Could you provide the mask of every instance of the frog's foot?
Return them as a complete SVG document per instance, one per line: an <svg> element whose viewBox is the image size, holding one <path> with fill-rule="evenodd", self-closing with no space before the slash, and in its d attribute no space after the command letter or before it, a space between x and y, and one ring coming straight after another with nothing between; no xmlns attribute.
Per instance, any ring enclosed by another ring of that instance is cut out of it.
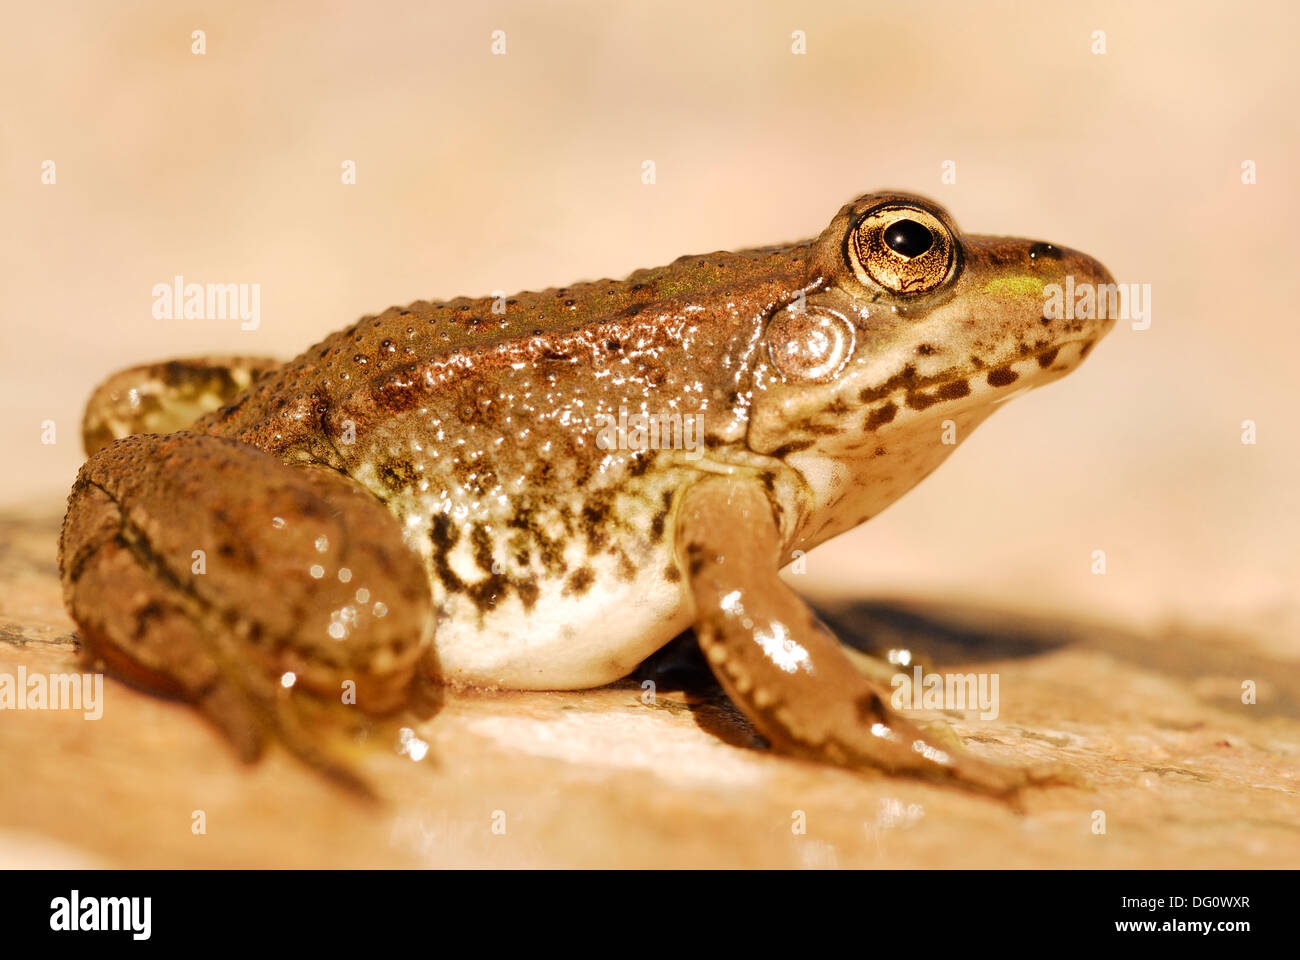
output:
<svg viewBox="0 0 1300 960"><path fill-rule="evenodd" d="M253 447L222 438L180 433L168 436L138 435L114 443L85 463L70 496L60 544L60 567L67 606L79 627L88 658L129 682L192 701L225 732L243 758L257 758L269 734L276 736L306 761L356 786L360 783L343 760L323 743L320 713L326 703L359 720L344 704L374 716L402 709L432 626L432 602L422 562L402 541L400 524L383 505L354 481L324 467L287 465Z"/></svg>
<svg viewBox="0 0 1300 960"><path fill-rule="evenodd" d="M959 784L978 791L1012 798L1025 786L1064 781L1056 768L1016 768L985 761L953 747L952 738L931 734L889 708L890 686L858 670L833 635L776 575L781 544L771 505L761 484L715 476L697 482L686 490L677 518L676 545L695 605L697 637L718 679L733 700L777 749L849 767L864 767Z"/></svg>
<svg viewBox="0 0 1300 960"><path fill-rule="evenodd" d="M186 429L201 416L229 403L261 375L280 366L280 362L269 358L233 356L180 359L137 366L116 373L96 388L87 404L82 425L83 446L89 457L115 440L139 433L169 433Z"/></svg>
<svg viewBox="0 0 1300 960"><path fill-rule="evenodd" d="M842 651L856 670L878 687L889 689L900 668L848 645L841 644ZM943 749L957 751L962 750L962 742L950 725L942 720L915 720L916 725L925 733L927 740ZM819 617L816 622L819 630L833 636L833 633Z"/></svg>

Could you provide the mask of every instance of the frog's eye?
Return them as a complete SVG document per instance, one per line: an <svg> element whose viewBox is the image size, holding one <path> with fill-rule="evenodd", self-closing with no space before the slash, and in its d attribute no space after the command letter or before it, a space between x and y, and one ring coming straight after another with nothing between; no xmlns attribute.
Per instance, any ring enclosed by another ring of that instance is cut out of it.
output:
<svg viewBox="0 0 1300 960"><path fill-rule="evenodd" d="M823 382L833 378L852 354L855 336L852 324L837 312L822 307L793 305L778 312L770 322L767 334L768 349L772 364L787 381Z"/></svg>
<svg viewBox="0 0 1300 960"><path fill-rule="evenodd" d="M910 295L930 292L950 278L955 264L956 242L949 227L931 213L919 207L894 203L871 210L860 218L849 234L847 249L848 259L858 279L868 286L879 286L895 294Z"/></svg>

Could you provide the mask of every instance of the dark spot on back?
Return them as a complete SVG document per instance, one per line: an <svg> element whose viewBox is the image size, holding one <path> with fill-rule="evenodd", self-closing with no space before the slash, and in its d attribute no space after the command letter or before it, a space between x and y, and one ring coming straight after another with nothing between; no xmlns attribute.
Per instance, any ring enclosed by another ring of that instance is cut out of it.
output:
<svg viewBox="0 0 1300 960"><path fill-rule="evenodd" d="M646 450L637 450L632 453L629 462L628 472L630 477L639 477L645 474L654 462L655 455L654 451Z"/></svg>
<svg viewBox="0 0 1300 960"><path fill-rule="evenodd" d="M1001 367L989 371L986 378L989 385L995 387L1000 387L1009 385L1018 379L1019 374L1008 367Z"/></svg>
<svg viewBox="0 0 1300 960"><path fill-rule="evenodd" d="M395 493L410 487L415 483L417 472L412 461L406 458L392 458L381 463L378 468L379 479L386 489Z"/></svg>
<svg viewBox="0 0 1300 960"><path fill-rule="evenodd" d="M1046 369L1054 362L1059 352L1059 347L1039 354L1036 359L1040 367Z"/></svg>
<svg viewBox="0 0 1300 960"><path fill-rule="evenodd" d="M424 399L424 391L421 383L412 371L394 372L386 378L374 392L374 399L377 406L390 413L399 413L413 408Z"/></svg>

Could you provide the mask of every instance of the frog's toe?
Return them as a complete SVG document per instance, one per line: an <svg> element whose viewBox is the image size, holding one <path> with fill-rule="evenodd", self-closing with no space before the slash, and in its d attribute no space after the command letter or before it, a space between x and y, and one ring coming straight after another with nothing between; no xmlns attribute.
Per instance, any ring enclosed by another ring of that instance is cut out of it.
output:
<svg viewBox="0 0 1300 960"><path fill-rule="evenodd" d="M210 688L201 691L193 698L195 704L206 717L221 730L243 761L252 762L258 759L264 751L268 736L267 724L260 716L255 703L238 684L220 677Z"/></svg>
<svg viewBox="0 0 1300 960"><path fill-rule="evenodd" d="M956 751L964 750L964 744L959 736L948 722L941 720L928 720L924 721L916 721L916 725L924 734L927 741L941 748Z"/></svg>

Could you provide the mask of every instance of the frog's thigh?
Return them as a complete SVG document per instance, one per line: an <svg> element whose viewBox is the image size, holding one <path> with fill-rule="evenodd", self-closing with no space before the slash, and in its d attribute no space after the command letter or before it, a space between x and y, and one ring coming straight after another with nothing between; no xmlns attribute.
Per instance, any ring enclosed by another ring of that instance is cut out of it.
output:
<svg viewBox="0 0 1300 960"><path fill-rule="evenodd" d="M267 734L274 733L310 761L329 767L297 720L303 690L339 702L352 690L356 708L375 715L402 707L432 625L431 600L422 562L402 542L400 525L383 506L355 482L326 468L289 466L252 447L222 438L181 433L168 436L138 435L114 443L85 463L71 494L60 543L60 567L66 600L91 659L102 659L111 672L154 690L185 697L200 706L250 759L258 753Z"/></svg>
<svg viewBox="0 0 1300 960"><path fill-rule="evenodd" d="M974 758L927 734L888 707L889 688L857 671L833 635L777 575L781 542L765 490L756 483L719 477L699 481L686 491L677 519L676 545L694 603L697 637L716 676L733 700L777 749L853 767L869 767L960 783L992 793L1012 793L1020 787L1049 777L1051 773L1004 767Z"/></svg>
<svg viewBox="0 0 1300 960"><path fill-rule="evenodd" d="M96 388L87 404L82 424L83 446L89 456L116 440L138 433L168 433L185 429L202 415L227 404L261 375L280 366L278 361L263 357L219 356L180 359L137 366L116 373Z"/></svg>

